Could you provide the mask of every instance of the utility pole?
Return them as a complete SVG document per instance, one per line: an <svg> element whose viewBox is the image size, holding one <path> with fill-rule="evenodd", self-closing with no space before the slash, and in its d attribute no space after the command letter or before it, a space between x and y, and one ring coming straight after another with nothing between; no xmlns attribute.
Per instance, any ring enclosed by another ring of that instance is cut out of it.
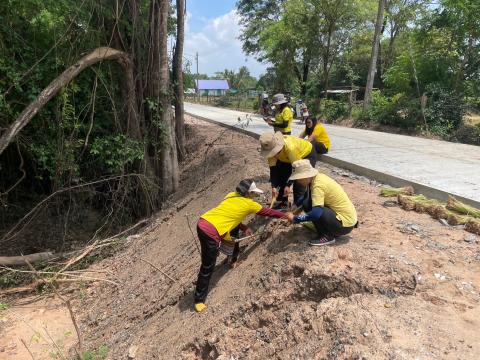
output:
<svg viewBox="0 0 480 360"><path fill-rule="evenodd" d="M200 102L200 97L199 84L198 86L199 80L199 67L198 62L199 56L197 51L196 53L195 59L196 61L196 81L198 102Z"/></svg>

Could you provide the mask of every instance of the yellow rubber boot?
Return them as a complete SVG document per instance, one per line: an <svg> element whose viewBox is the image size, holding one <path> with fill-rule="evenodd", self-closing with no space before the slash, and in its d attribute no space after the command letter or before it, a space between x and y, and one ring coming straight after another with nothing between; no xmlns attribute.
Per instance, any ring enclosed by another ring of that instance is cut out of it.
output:
<svg viewBox="0 0 480 360"><path fill-rule="evenodd" d="M195 302L194 307L197 312L202 312L206 307L207 306L203 303L196 303Z"/></svg>

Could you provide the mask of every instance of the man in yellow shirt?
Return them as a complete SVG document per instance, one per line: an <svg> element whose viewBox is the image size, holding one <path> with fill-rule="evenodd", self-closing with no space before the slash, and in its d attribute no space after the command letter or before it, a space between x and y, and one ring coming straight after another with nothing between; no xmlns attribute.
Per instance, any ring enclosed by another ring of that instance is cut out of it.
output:
<svg viewBox="0 0 480 360"><path fill-rule="evenodd" d="M300 160L293 163L293 170L290 179L308 188L304 196L296 202L297 206L303 205L306 214L296 216L292 213L287 213L287 218L293 223L298 223L308 221L312 221L320 237L310 241L310 245L318 246L330 244L335 242L335 237L345 235L351 232L357 225L357 216L355 208L348 196L340 185L325 174L321 174L311 166L309 162L305 160Z"/></svg>
<svg viewBox="0 0 480 360"><path fill-rule="evenodd" d="M317 154L325 154L329 151L331 144L330 139L323 125L317 122L317 119L313 118L307 118L305 124L305 130L298 136L303 139L308 135L308 140L313 144L316 150Z"/></svg>
<svg viewBox="0 0 480 360"><path fill-rule="evenodd" d="M237 236L240 229L248 236L252 234L252 230L242 223L245 217L251 214L277 218L284 218L285 214L276 210L265 208L253 199L263 193L251 179L245 179L240 182L235 191L227 194L221 203L216 207L208 211L201 216L197 224L197 232L201 245L201 266L199 272L194 295L194 307L197 312L203 311L206 307L205 302L208 292L209 284L215 265L219 250L228 256L231 264L233 268L239 253L239 244L233 241L231 236Z"/></svg>
<svg viewBox="0 0 480 360"><path fill-rule="evenodd" d="M280 131L283 135L290 135L292 130L293 114L292 110L288 105L288 101L284 94L275 94L272 99L272 103L275 107L275 120L268 118L267 123L274 128L274 132Z"/></svg>
<svg viewBox="0 0 480 360"><path fill-rule="evenodd" d="M285 136L279 131L274 134L267 133L260 135L261 155L267 158L270 169L270 180L272 187L272 196L280 202L280 206L285 206L286 204L291 184L287 181L292 172L292 163L298 160L307 159L314 168L317 159L315 150L310 142L293 136ZM293 187L294 199L298 198L304 193L304 188L297 184Z"/></svg>

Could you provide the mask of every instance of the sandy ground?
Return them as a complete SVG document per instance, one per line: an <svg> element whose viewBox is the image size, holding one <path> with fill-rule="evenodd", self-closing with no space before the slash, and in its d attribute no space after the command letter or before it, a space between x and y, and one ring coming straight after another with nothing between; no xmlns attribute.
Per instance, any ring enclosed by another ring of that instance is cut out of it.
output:
<svg viewBox="0 0 480 360"><path fill-rule="evenodd" d="M185 163L180 190L139 236L132 236L123 249L94 266L114 273L112 277L120 286L98 283L70 294L88 349L108 348L108 359L168 359L478 359L480 355L480 267L480 241L459 228L446 227L427 215L404 211L396 206L384 206L386 199L378 196L378 183L319 163L319 169L333 177L342 184L357 208L361 226L350 235L339 239L334 246L311 248L307 242L314 234L301 226L276 225L275 220L268 225L273 234L265 240L252 239L243 244L242 262L236 269L230 269L219 260L213 277L206 311L198 315L192 310L193 291L200 260L196 241L191 233L200 214L214 206L244 177L252 177L267 190L268 170L266 163L259 155L256 140L189 117L189 157ZM31 359L19 339L32 339L21 328L47 320L49 331L67 342L76 340L67 311L40 310L53 303L47 299L45 305L34 301L27 310L14 305L1 313L0 359ZM27 345L38 354L35 359L52 358L31 340ZM141 259L147 260L176 280L171 280ZM21 310L24 320L18 319Z"/></svg>

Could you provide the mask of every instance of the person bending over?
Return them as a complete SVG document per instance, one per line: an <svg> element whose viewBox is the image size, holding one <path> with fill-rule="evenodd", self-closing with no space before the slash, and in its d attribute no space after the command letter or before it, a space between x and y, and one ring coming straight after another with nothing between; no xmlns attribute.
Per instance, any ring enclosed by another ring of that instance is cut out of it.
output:
<svg viewBox="0 0 480 360"><path fill-rule="evenodd" d="M208 211L201 216L197 224L197 232L201 245L201 266L198 275L194 296L194 308L198 313L206 308L205 302L208 292L209 284L216 262L219 250L229 256L231 265L234 265L237 260L239 252L239 244L233 241L231 235L238 235L238 231L242 230L244 234L248 236L253 234L251 229L242 223L245 217L252 214L276 218L284 218L285 214L275 210L264 207L254 200L258 195L263 193L251 179L245 179L240 182L235 191L226 195L221 203L216 207Z"/></svg>
<svg viewBox="0 0 480 360"><path fill-rule="evenodd" d="M286 207L291 184L288 180L292 172L292 162L302 159L308 159L312 166L314 167L317 159L317 155L312 145L309 141L292 136L285 136L278 132L274 134L268 133L260 135L261 155L267 158L270 169L270 179L272 187L272 196L280 202L279 206ZM298 199L305 190L298 184L293 186L294 199Z"/></svg>
<svg viewBox="0 0 480 360"><path fill-rule="evenodd" d="M326 175L320 173L315 169L311 165L307 160L300 160L293 163L293 170L290 179L308 188L303 197L296 202L296 206L303 206L305 214L295 216L292 212L286 214L289 221L295 224L307 221L312 221L319 236L319 238L310 241L310 245L318 246L330 244L334 243L336 237L348 234L357 226L357 216L355 208L348 196L343 189L337 182Z"/></svg>

